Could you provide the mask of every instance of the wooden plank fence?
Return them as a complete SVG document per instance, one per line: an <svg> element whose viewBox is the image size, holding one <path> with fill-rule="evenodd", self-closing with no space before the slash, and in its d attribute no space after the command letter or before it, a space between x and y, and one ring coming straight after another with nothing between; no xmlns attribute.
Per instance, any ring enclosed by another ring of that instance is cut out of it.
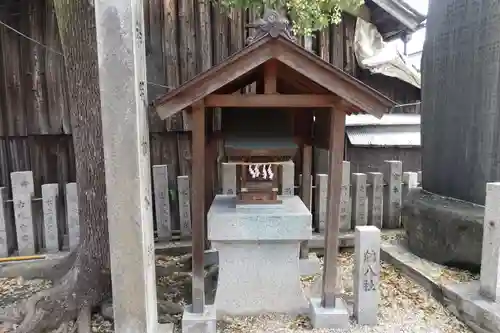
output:
<svg viewBox="0 0 500 333"><path fill-rule="evenodd" d="M10 255L32 255L42 253L55 253L75 248L79 242L78 197L76 183L69 183L64 186L57 184L42 184L41 189L41 197L36 197L32 171L11 172L12 193L9 194L7 188L0 186L0 245L0 257L6 257ZM401 226L400 211L402 200L410 188L420 186L421 172L406 172L402 175L402 163L398 161L386 161L384 172L358 173L350 173L350 163L344 160L340 215L341 223L341 231L349 232L359 225L373 225L383 228L397 228ZM169 165L154 165L152 169L154 199L155 235L158 241L168 241L191 238L191 226L190 176L177 176L177 189L172 188L168 173ZM326 216L328 175L318 174L311 185L314 198L312 207L316 232L323 232ZM284 163L280 174L280 191L282 195L295 195L300 188L294 181L294 162ZM222 194L234 194L236 190L236 173L234 164L222 163ZM175 204L179 214L173 214ZM302 181L299 174L298 184Z"/></svg>

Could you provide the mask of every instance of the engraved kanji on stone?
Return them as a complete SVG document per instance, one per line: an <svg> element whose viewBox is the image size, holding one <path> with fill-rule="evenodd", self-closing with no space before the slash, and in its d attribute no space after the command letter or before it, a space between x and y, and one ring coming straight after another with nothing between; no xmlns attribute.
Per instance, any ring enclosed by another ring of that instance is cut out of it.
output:
<svg viewBox="0 0 500 333"><path fill-rule="evenodd" d="M136 21L136 34L137 42L140 44L142 44L143 40L143 34L141 25L140 21Z"/></svg>
<svg viewBox="0 0 500 333"><path fill-rule="evenodd" d="M399 193L399 189L396 187L393 188L393 193L395 194Z"/></svg>
<svg viewBox="0 0 500 333"><path fill-rule="evenodd" d="M25 205L24 201L18 201L16 205L17 208L20 209L24 208L25 206Z"/></svg>
<svg viewBox="0 0 500 333"><path fill-rule="evenodd" d="M141 80L139 83L139 92L141 99L145 100L145 82Z"/></svg>
<svg viewBox="0 0 500 333"><path fill-rule="evenodd" d="M146 156L148 153L149 146L148 141L146 137L144 137L141 143L141 145L143 156Z"/></svg>

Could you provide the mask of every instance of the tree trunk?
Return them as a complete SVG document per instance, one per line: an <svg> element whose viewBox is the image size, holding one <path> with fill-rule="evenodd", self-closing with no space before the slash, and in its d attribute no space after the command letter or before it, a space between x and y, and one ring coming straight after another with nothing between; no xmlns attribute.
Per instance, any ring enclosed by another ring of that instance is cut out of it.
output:
<svg viewBox="0 0 500 333"><path fill-rule="evenodd" d="M76 166L76 179L78 187L80 228L80 247L60 265L60 269L67 269L67 274L59 274L61 277L52 288L34 295L12 310L9 318L0 317L20 324L14 332L21 333L44 333L58 328L68 322L75 319L82 310L99 304L111 294L111 285L104 163L100 102L97 49L94 8L92 0L53 0L56 13L65 61L66 74L68 79L70 98L70 109Z"/></svg>

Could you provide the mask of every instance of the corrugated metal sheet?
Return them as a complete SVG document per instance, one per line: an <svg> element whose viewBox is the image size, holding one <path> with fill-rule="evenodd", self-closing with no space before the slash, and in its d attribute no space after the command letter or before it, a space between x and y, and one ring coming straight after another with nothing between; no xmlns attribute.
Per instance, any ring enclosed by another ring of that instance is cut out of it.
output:
<svg viewBox="0 0 500 333"><path fill-rule="evenodd" d="M375 125L373 126L352 126L346 128L346 134L351 145L355 146L359 146L398 147L420 147L421 142L420 125L379 126Z"/></svg>
<svg viewBox="0 0 500 333"><path fill-rule="evenodd" d="M359 114L353 115L346 116L346 127L357 126L362 126L385 125L420 125L420 118L421 118L419 114L385 114L382 118L378 119L372 115L364 114Z"/></svg>

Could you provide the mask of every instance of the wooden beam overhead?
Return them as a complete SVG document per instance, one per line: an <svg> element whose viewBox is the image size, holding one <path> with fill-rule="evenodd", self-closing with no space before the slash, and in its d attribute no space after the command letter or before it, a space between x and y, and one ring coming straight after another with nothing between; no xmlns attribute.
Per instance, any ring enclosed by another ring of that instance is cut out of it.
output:
<svg viewBox="0 0 500 333"><path fill-rule="evenodd" d="M271 59L264 64L264 93L267 94L275 94L277 91L277 63L275 60Z"/></svg>
<svg viewBox="0 0 500 333"><path fill-rule="evenodd" d="M205 107L245 107L262 108L266 107L301 108L312 108L331 107L338 102L338 98L333 95L296 94L295 95L279 94L264 94L220 95L213 94L205 97Z"/></svg>

